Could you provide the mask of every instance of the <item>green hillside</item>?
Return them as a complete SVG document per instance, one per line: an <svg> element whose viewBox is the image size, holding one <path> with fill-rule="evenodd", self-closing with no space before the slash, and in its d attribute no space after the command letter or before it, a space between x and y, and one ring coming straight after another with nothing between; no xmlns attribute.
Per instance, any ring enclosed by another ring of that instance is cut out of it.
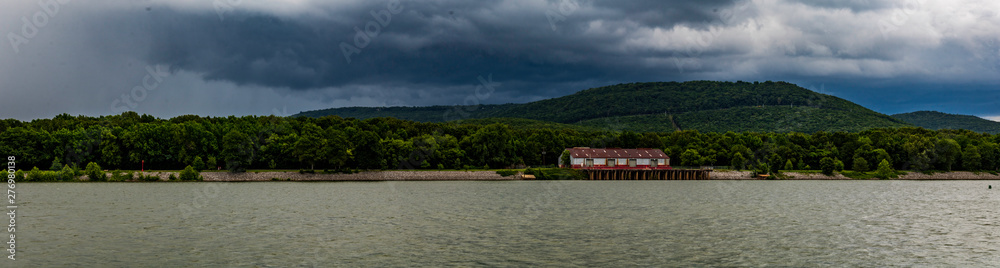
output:
<svg viewBox="0 0 1000 268"><path fill-rule="evenodd" d="M832 131L859 131L876 127L895 127L909 125L904 122L837 97L818 93L786 82L733 82L691 81L687 82L658 82L621 84L589 89L566 96L522 104L463 106L397 107L352 107L303 112L297 116L318 117L328 115L359 118L389 117L426 122L441 122L455 119L518 118L578 125L607 130L657 131L672 131L677 129L669 119L672 114L680 129L696 129L702 131L797 131L801 132Z"/></svg>
<svg viewBox="0 0 1000 268"><path fill-rule="evenodd" d="M662 82L621 84L584 90L568 96L538 101L520 105L514 112L500 109L486 112L491 117L517 117L567 123L573 123L589 119L616 116L654 114L674 114L693 111L714 110L735 107L774 106L807 106L851 112L876 113L857 104L832 96L817 93L786 82L765 82L761 83L735 82L692 81L683 83L675 82Z"/></svg>
<svg viewBox="0 0 1000 268"><path fill-rule="evenodd" d="M578 131L597 131L606 130L605 128L588 126L577 124L565 124L546 121L518 118L479 118L477 119L469 119L449 121L457 124L474 125L484 126L492 124L503 124L520 129L572 129Z"/></svg>
<svg viewBox="0 0 1000 268"><path fill-rule="evenodd" d="M335 108L302 112L293 116L297 116L312 117L316 118L329 115L336 115L345 118L351 118L364 119L380 117L392 117L405 120L424 122L440 122L449 121L466 118L480 118L480 116L474 116L485 111L500 110L508 110L509 107L517 105L515 104L507 104L505 105L454 106L401 107L355 107Z"/></svg>
<svg viewBox="0 0 1000 268"><path fill-rule="evenodd" d="M949 114L935 111L920 111L908 113L898 114L891 116L913 125L935 130L940 129L964 129L979 132L984 132L994 134L1000 133L1000 122L993 121L974 116L968 115Z"/></svg>
<svg viewBox="0 0 1000 268"><path fill-rule="evenodd" d="M767 107L738 107L722 109L689 112L673 115L674 122L670 120L670 115L663 114L610 117L583 121L577 124L591 127L627 130L639 132L666 132L676 130L674 124L682 130L697 130L701 132L725 132L729 131L738 132L746 131L757 132L800 132L811 133L819 131L833 131L856 132L879 127L904 127L908 124L888 121L877 114L863 113L846 113L842 111L804 106L794 107L780 106L771 106Z"/></svg>

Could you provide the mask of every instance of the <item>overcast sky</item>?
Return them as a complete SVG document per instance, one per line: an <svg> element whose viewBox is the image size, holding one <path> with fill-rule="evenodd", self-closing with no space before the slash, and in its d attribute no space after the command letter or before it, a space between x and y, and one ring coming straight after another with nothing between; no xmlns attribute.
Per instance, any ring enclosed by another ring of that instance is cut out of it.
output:
<svg viewBox="0 0 1000 268"><path fill-rule="evenodd" d="M257 114L291 115L300 111L344 106L453 105L475 100L484 103L520 103L565 95L588 88L626 82L707 80L788 81L813 90L842 97L886 114L926 110L976 115L1000 120L1000 0L917 0L907 1L851 0L692 1L644 0L638 1L538 0L478 1L460 0L269 0L40 1L5 1L0 15L0 93L0 118L35 119L61 114L107 115L129 110L165 118L186 114L218 116ZM499 85L491 95L472 98L482 76Z"/></svg>

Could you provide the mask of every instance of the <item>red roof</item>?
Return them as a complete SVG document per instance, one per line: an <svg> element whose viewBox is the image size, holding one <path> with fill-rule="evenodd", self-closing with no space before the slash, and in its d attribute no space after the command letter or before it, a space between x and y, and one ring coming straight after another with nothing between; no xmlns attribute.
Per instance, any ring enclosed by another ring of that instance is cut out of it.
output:
<svg viewBox="0 0 1000 268"><path fill-rule="evenodd" d="M659 159L670 158L666 155L660 150L656 149L643 148L637 149L625 149L587 148L567 148L573 158L643 158L643 159L647 158L651 159L655 158Z"/></svg>

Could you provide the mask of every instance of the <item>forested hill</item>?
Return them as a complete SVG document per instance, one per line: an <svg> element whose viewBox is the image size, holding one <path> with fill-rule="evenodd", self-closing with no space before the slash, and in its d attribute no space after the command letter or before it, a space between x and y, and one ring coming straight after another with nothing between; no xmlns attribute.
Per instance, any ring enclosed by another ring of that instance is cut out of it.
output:
<svg viewBox="0 0 1000 268"><path fill-rule="evenodd" d="M670 131L678 129L693 129L705 131L795 131L804 132L827 131L859 131L876 127L900 127L908 124L838 97L822 94L785 82L735 82L692 81L688 82L657 82L621 84L589 89L566 96L522 104L463 106L397 107L360 107L340 108L303 112L296 116L318 117L332 115L363 119L377 117L389 117L426 122L437 122L471 118L520 118L593 127L640 131Z"/></svg>
<svg viewBox="0 0 1000 268"><path fill-rule="evenodd" d="M949 114L935 111L920 111L893 115L891 116L895 118L909 123L913 125L935 130L940 129L964 129L979 132L984 132L994 134L1000 133L1000 122L993 121L974 116L968 115Z"/></svg>

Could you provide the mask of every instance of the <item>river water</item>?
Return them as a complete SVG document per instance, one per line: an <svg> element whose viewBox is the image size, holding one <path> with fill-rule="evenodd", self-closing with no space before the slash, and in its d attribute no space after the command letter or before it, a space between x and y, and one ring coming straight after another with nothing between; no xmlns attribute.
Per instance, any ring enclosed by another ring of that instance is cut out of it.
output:
<svg viewBox="0 0 1000 268"><path fill-rule="evenodd" d="M3 260L3 267L179 267L183 266L266 267L507 266L796 266L999 266L1000 257L1000 181L514 181L492 182L463 181L459 182L318 182L194 183L18 183L17 261Z"/></svg>

